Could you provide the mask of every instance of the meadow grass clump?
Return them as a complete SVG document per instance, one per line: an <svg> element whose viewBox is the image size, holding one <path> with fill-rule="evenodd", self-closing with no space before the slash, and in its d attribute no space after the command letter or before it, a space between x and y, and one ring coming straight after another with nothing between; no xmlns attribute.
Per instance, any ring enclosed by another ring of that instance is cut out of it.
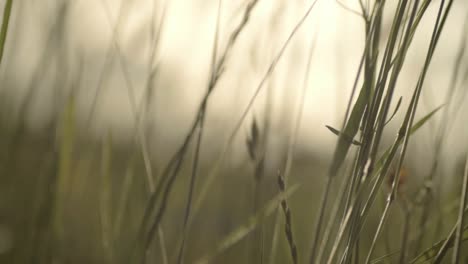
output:
<svg viewBox="0 0 468 264"><path fill-rule="evenodd" d="M335 6L353 14L362 22L364 35L348 100L338 126L328 124L315 128L331 132L336 141L330 160L323 154L299 155L298 148L305 139L299 137L306 101L314 60L322 55L315 47L321 33L316 31L307 47L303 79L284 121L274 124L273 95L262 105L258 100L268 91L297 36L304 33L305 24L320 6L320 0L310 1L303 8L263 71L251 94L232 127L221 127L226 136L218 149L220 140L211 138L210 116L213 99L232 69L232 59L245 55L240 47L258 20L265 1L250 0L240 6L233 28L223 26L231 6L222 1L216 1L213 35L207 48L210 53L207 81L189 124L185 126L175 146L155 150L158 131L166 129L152 119L154 103L159 95L155 84L165 64L161 62L164 30L168 23L171 1L155 2L152 11L146 74L139 91L131 73L120 35L133 3L122 1L114 22L109 3L103 2L107 21L111 23L111 33L102 70L86 113L82 114L79 101L84 79L80 66L73 75L66 61L66 22L73 4L65 1L59 5L57 16L45 40L55 45L46 45L37 69L14 115L1 119L0 206L0 263L198 263L291 263L364 264L377 263L463 263L467 258L465 242L468 238L468 226L465 218L468 187L468 158L460 158L459 170L453 171L453 186L445 185L441 169L458 115L466 104L467 85L466 44L468 33L468 15L465 20L460 43L450 46L456 53L443 103L422 113L421 107L440 44L447 35L447 25L455 8L453 0L356 1L358 10L342 1L336 1ZM122 78L133 122L131 131L125 140L117 140L116 131L109 130L97 137L91 133L104 93L104 88L114 66ZM27 120L52 61L51 55L55 55L58 70L52 85L55 92L50 120L41 133L29 131ZM433 160L425 161L424 176L410 165L422 166L411 153L412 142L422 142L421 130L432 124L434 132ZM0 34L0 67L8 67L2 60L7 41L9 23L14 4L11 0L6 2ZM424 55L420 65L410 64L414 49L422 50ZM432 28L424 43L416 42L423 25ZM237 149L243 149L243 161L234 164L231 159ZM0 111L12 111L13 106L3 97ZM402 85L407 74L416 75L416 82ZM238 140L244 126L248 131L245 141ZM291 87L283 87L284 95L294 97ZM3 221L8 224L14 236L2 230ZM254 107L265 106L263 113L253 115ZM408 87L409 96L400 94L399 87ZM6 81L1 95L11 95ZM314 135L307 135L306 140L319 141ZM220 150L208 158L207 150ZM272 147L274 140L281 141L280 147ZM292 79L297 75L280 72Z"/></svg>

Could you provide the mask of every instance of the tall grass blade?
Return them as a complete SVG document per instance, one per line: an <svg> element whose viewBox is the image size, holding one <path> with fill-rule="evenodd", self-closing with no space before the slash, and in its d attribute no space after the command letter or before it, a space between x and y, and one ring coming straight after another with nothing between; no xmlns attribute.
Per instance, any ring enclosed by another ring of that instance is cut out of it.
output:
<svg viewBox="0 0 468 264"><path fill-rule="evenodd" d="M2 61L5 47L7 38L7 34L9 26L10 19L12 7L13 5L13 0L7 0L5 4L1 29L0 34L0 66Z"/></svg>
<svg viewBox="0 0 468 264"><path fill-rule="evenodd" d="M72 97L67 104L64 111L58 139L59 148L58 155L58 173L56 187L55 203L54 210L53 226L55 241L53 242L61 244L64 238L65 228L64 216L66 210L66 206L65 202L67 201L69 191L72 172L73 153L74 149L75 127L75 105L74 100ZM54 245L58 247L58 244Z"/></svg>
<svg viewBox="0 0 468 264"><path fill-rule="evenodd" d="M113 263L114 259L113 254L113 237L112 228L113 224L112 221L113 217L112 208L112 181L110 169L111 169L112 157L112 141L110 133L105 140L102 147L101 156L101 181L100 210L101 232L102 244L105 257L108 263Z"/></svg>
<svg viewBox="0 0 468 264"><path fill-rule="evenodd" d="M432 246L424 251L425 252L420 253L417 257L410 261L411 264L433 263L431 260L435 258L444 245L445 244L447 244L447 249L452 248L453 246L453 242L454 236L449 236L448 238L440 241L436 243ZM462 240L463 242L468 241L468 226L463 227Z"/></svg>

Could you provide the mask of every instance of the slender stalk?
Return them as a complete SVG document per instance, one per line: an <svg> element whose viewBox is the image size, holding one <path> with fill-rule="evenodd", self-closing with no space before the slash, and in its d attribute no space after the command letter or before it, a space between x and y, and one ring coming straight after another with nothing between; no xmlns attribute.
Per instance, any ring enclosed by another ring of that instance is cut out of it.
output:
<svg viewBox="0 0 468 264"><path fill-rule="evenodd" d="M198 173L198 168L199 158L205 118L206 109L207 105L205 103L204 107L200 113L200 119L194 157L188 195L186 205L183 225L182 230L182 240L177 260L177 263L180 264L184 262L184 254L186 242L188 236L188 232L187 228L190 216L192 205L193 194L195 186ZM210 83L213 82L216 77L216 62L218 49L218 45L220 25L221 12L222 6L222 1L220 0L218 2L218 10L217 14L213 48L212 57L211 70Z"/></svg>
<svg viewBox="0 0 468 264"><path fill-rule="evenodd" d="M339 189L338 196L335 201L335 203L331 211L330 218L331 219L336 219L338 218L338 214L340 211L341 206L345 203L345 196L346 192L345 190L349 187L349 183L351 179L351 175L350 175L342 182L340 187ZM325 229L321 243L321 244L318 250L317 261L317 263L322 263L322 259L329 241L332 234L333 228L336 224L336 221L333 220L328 222L328 224L325 228Z"/></svg>
<svg viewBox="0 0 468 264"><path fill-rule="evenodd" d="M456 109L453 113L449 110L453 107L458 108L463 104L453 105L453 99L455 98L456 86L463 59L466 49L466 40L468 32L468 14L466 14L463 30L464 34L460 42L453 68L453 73L451 77L450 83L446 93L444 101L447 106L443 111L441 121L437 131L437 133L434 145L434 156L429 173L426 177L422 186L421 189L425 189L427 185L432 185L433 182L439 167L439 162L441 158L443 142L453 125L450 121L450 116L456 117ZM419 225L425 227L429 218L430 208L430 200L426 199L426 203L424 203ZM426 232L420 232L415 242L414 251L419 253L422 243L423 237Z"/></svg>
<svg viewBox="0 0 468 264"><path fill-rule="evenodd" d="M281 201L281 207L282 207L285 218L285 235L286 235L290 250L291 257L294 264L298 264L298 255L296 243L294 239L292 223L292 216L290 208L285 197ZM286 190L284 177L279 172L278 177L278 183L280 191L284 195L285 190Z"/></svg>
<svg viewBox="0 0 468 264"><path fill-rule="evenodd" d="M467 152L465 164L465 170L463 179L462 190L460 197L460 206L458 218L458 223L459 223L457 228L454 247L452 258L452 264L458 264L460 260L460 254L462 238L462 233L463 233L465 217L464 218L465 213L464 210L466 206L466 200L468 189L468 152Z"/></svg>
<svg viewBox="0 0 468 264"><path fill-rule="evenodd" d="M415 114L427 71L429 66L441 31L444 25L444 23L439 24L440 18L442 22L450 10L451 4L450 2L446 9L444 15L441 15L446 2L442 0L436 20L431 41L430 42L423 69L421 73L414 93L413 98L405 118L404 124L400 130L399 134L404 134L403 146L396 170L398 172L401 170L402 165L406 152L410 135L410 130L412 126ZM368 264L370 261L376 241L380 233L381 227L388 216L388 210L392 203L396 198L400 175L397 174L392 184L392 189L387 198L387 204L381 217L379 225L371 246L365 263ZM415 1L415 6L417 6L417 1Z"/></svg>
<svg viewBox="0 0 468 264"><path fill-rule="evenodd" d="M386 220L388 216L388 211L390 208L391 203L387 203L382 214L382 217L380 221L376 231L375 230L375 235L372 242L365 262L366 264L370 263L370 261L373 251L375 247L378 236L380 233Z"/></svg>
<svg viewBox="0 0 468 264"><path fill-rule="evenodd" d="M404 221L402 231L402 238L401 242L399 263L406 263L406 258L408 249L408 243L410 231L410 227L412 211L412 204L406 204L408 203L405 199L401 202L403 209L402 209L404 216Z"/></svg>
<svg viewBox="0 0 468 264"><path fill-rule="evenodd" d="M0 66L2 61L6 42L7 38L7 35L9 24L11 13L12 8L13 4L13 0L7 0L5 4L3 15L3 19L0 34Z"/></svg>

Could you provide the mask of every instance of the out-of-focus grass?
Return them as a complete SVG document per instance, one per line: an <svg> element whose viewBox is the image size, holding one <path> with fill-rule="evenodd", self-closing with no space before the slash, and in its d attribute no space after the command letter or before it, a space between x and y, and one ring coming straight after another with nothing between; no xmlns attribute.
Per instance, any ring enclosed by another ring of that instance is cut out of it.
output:
<svg viewBox="0 0 468 264"><path fill-rule="evenodd" d="M110 132L98 139L90 137L89 128L94 111L84 123L79 120L76 95L80 93L81 75L71 82L62 75L71 74L64 63L54 83L56 92L51 122L40 131L29 131L26 119L45 69L39 68L16 115L2 115L0 126L0 240L5 246L0 255L0 263L289 263L416 263L449 258L448 251L454 247L453 262L466 257L463 253L465 234L464 213L466 190L453 186L455 196L445 195L434 186L439 158L439 152L454 114L463 102L450 100L464 85L457 86L462 64L455 63L452 86L448 91L446 103L419 119L415 117L428 71L453 1L440 1L438 16L424 20L435 28L426 45L427 52L407 108L400 107L402 98L394 92L416 32L431 1L398 1L396 9L388 8L384 0L361 5L361 14L365 25L366 41L354 84L341 127L329 129L338 137L333 159L327 162L319 155L297 154L294 147L303 104L300 99L295 123L284 125L288 138L284 148L274 149L285 153L274 153L268 146L271 131L268 106L264 112L262 125L252 120L245 150L246 161L235 165L229 164L229 156L240 130L260 91L265 88L289 44L313 10L315 2L310 3L274 57L241 115L222 150L213 160L202 160L203 150L218 141L206 139L205 115L209 114L210 95L216 90L224 73L229 70L228 62L245 29L252 23L252 15L260 1L252 0L243 7L241 19L231 32L215 31L212 65L207 88L182 143L157 155L151 152L150 143L153 134L148 126L150 99L138 102L119 43L120 14L111 39L128 94L135 123L134 133L129 141L116 141ZM411 140L441 111L443 115L430 176L413 177L405 183L398 172L415 157L405 157ZM152 31L152 55L148 62L149 74L145 82L145 97L153 97L152 84L158 73L156 50L160 40L160 29ZM57 22L47 39L57 42L58 54L66 54L63 39L53 37L63 33L68 3L63 3ZM395 113L405 116L393 142L387 147L384 133ZM12 1L8 1L1 33L0 48L4 48ZM393 12L391 31L382 31L383 12ZM4 96L0 111L13 114L15 106ZM228 35L227 45L218 49L219 33ZM457 62L462 60L465 47L460 45ZM163 11L158 25L162 26L167 18ZM92 108L99 103L99 85ZM49 65L48 56L43 55L41 65ZM278 163L270 160L274 154L282 157ZM454 200L458 200L459 214L455 214ZM46 46L46 55L57 52ZM390 106L399 97L395 111ZM288 176L281 179L278 186L278 174ZM455 183L461 174L456 170Z"/></svg>

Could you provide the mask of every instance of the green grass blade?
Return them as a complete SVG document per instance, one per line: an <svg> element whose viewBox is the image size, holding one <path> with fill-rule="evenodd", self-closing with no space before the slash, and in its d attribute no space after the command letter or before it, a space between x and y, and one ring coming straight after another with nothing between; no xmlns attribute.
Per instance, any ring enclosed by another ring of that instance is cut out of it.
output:
<svg viewBox="0 0 468 264"><path fill-rule="evenodd" d="M368 97L369 93L363 87L360 92L359 96L352 110L349 120L348 120L343 133L340 133L341 136L339 137L337 146L334 155L330 169L330 175L332 176L336 175L337 172L341 166L347 154L351 144L351 142L347 139L348 137L353 138L355 137L359 129L360 122L364 113L368 101ZM346 137L342 135L347 135Z"/></svg>
<svg viewBox="0 0 468 264"><path fill-rule="evenodd" d="M412 264L418 264L427 263L431 261L437 254L446 241L448 239L443 239L427 249L410 262ZM464 242L468 240L468 226L465 226L464 229L462 237L462 241ZM449 248L453 247L453 237L449 237Z"/></svg>
<svg viewBox="0 0 468 264"><path fill-rule="evenodd" d="M415 132L422 126L436 113L445 105L442 105L436 108L421 119L411 128L410 133L413 134Z"/></svg>
<svg viewBox="0 0 468 264"><path fill-rule="evenodd" d="M346 134L339 131L339 130L327 125L325 126L333 133L338 136L340 136L340 135L346 140L352 144L355 145L359 146L363 144L362 143L354 139L350 136Z"/></svg>
<svg viewBox="0 0 468 264"><path fill-rule="evenodd" d="M391 121L398 111L401 105L402 99L402 97L400 97L394 110L392 114L388 120L389 121L386 121L384 125L386 125Z"/></svg>
<svg viewBox="0 0 468 264"><path fill-rule="evenodd" d="M4 51L7 35L9 24L13 2L13 0L7 0L5 4L5 8L4 8L2 25L0 33L0 64L1 64L3 57Z"/></svg>
<svg viewBox="0 0 468 264"><path fill-rule="evenodd" d="M63 219L64 213L66 209L65 201L67 200L67 195L69 192L72 170L72 166L75 132L75 108L74 99L72 98L67 104L62 118L62 122L59 134L58 142L59 146L58 157L58 170L55 201L55 209L53 223L55 235L59 243L63 237L65 229Z"/></svg>
<svg viewBox="0 0 468 264"><path fill-rule="evenodd" d="M104 141L102 148L101 159L101 184L100 207L101 235L103 249L106 258L111 264L113 260L113 248L112 243L113 239L112 232L112 221L113 217L112 210L112 181L111 177L112 149L112 140L110 134Z"/></svg>
<svg viewBox="0 0 468 264"><path fill-rule="evenodd" d="M420 129L423 125L429 121L432 116L438 112L444 105L441 105L433 110L427 114L422 118L415 124L413 126L410 131L410 135L412 135ZM385 161L388 157L390 153L391 149L392 148L388 148L384 153L381 158L377 161L376 168L376 174L378 174L378 173ZM400 143L401 145L401 141L400 139Z"/></svg>

